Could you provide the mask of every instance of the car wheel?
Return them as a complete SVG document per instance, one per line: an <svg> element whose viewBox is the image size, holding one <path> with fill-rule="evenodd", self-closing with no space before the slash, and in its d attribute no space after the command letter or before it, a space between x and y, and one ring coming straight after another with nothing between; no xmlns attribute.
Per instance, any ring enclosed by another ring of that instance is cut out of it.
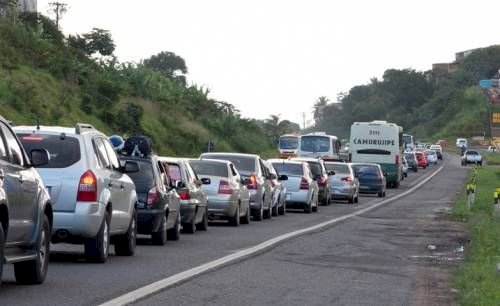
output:
<svg viewBox="0 0 500 306"><path fill-rule="evenodd" d="M386 197L386 192L384 191L382 195L382 197Z"/></svg>
<svg viewBox="0 0 500 306"><path fill-rule="evenodd" d="M153 245L157 245L162 246L166 244L167 236L167 216L164 212L161 218L161 222L158 231L152 233L151 236L152 241Z"/></svg>
<svg viewBox="0 0 500 306"><path fill-rule="evenodd" d="M279 200L274 207L272 209L272 215L273 217L277 217L278 216L278 212Z"/></svg>
<svg viewBox="0 0 500 306"><path fill-rule="evenodd" d="M393 185L394 188L399 188L400 186L400 182L394 182Z"/></svg>
<svg viewBox="0 0 500 306"><path fill-rule="evenodd" d="M95 237L87 239L85 243L85 256L88 261L98 263L105 263L109 255L109 251L110 235L109 229L110 217L106 211L101 226L98 232Z"/></svg>
<svg viewBox="0 0 500 306"><path fill-rule="evenodd" d="M189 223L183 223L182 225L183 233L185 233L194 234L196 231L196 225L195 221L196 211L195 214L194 214L191 222Z"/></svg>
<svg viewBox="0 0 500 306"><path fill-rule="evenodd" d="M180 236L181 228L181 217L178 213L176 222L173 228L167 230L167 239L172 241L176 241L179 240Z"/></svg>
<svg viewBox="0 0 500 306"><path fill-rule="evenodd" d="M250 209L248 206L247 209L246 213L242 218L241 216L240 223L243 224L249 224L250 222Z"/></svg>
<svg viewBox="0 0 500 306"><path fill-rule="evenodd" d="M271 219L272 217L272 212L271 214L272 207L269 207L267 210L263 211L263 215L264 219Z"/></svg>
<svg viewBox="0 0 500 306"><path fill-rule="evenodd" d="M198 223L197 226L197 230L205 231L208 230L208 208L205 208L205 211L203 217L202 222Z"/></svg>
<svg viewBox="0 0 500 306"><path fill-rule="evenodd" d="M349 204L353 204L355 200L355 195L353 195L353 196L348 198L348 202Z"/></svg>
<svg viewBox="0 0 500 306"><path fill-rule="evenodd" d="M310 203L307 203L304 209L304 212L309 214L312 213L312 202L308 202Z"/></svg>
<svg viewBox="0 0 500 306"><path fill-rule="evenodd" d="M236 209L235 214L228 220L230 225L235 227L239 226L240 222L240 216L239 218L240 212L239 204L238 202Z"/></svg>
<svg viewBox="0 0 500 306"><path fill-rule="evenodd" d="M355 203L359 203L359 193L358 193L355 198Z"/></svg>
<svg viewBox="0 0 500 306"><path fill-rule="evenodd" d="M378 192L377 196L378 194L378 197L383 197L384 192L383 194L383 192Z"/></svg>
<svg viewBox="0 0 500 306"><path fill-rule="evenodd" d="M418 167L416 167L412 170L415 172L418 172Z"/></svg>
<svg viewBox="0 0 500 306"><path fill-rule="evenodd" d="M117 238L115 242L115 252L117 256L132 256L134 253L136 245L137 227L137 214L134 208L128 230L125 234Z"/></svg>
<svg viewBox="0 0 500 306"><path fill-rule="evenodd" d="M262 221L263 219L263 208L261 205L260 209L254 212L254 220L257 221Z"/></svg>
<svg viewBox="0 0 500 306"><path fill-rule="evenodd" d="M281 215L285 215L286 213L286 202L284 202L278 209L278 214Z"/></svg>
<svg viewBox="0 0 500 306"><path fill-rule="evenodd" d="M3 267L4 249L4 241L5 235L4 233L2 224L0 224L0 284L1 286L2 279Z"/></svg>
<svg viewBox="0 0 500 306"><path fill-rule="evenodd" d="M44 214L41 229L40 227L39 237L36 248L36 259L28 261L20 262L14 264L14 270L17 283L22 284L41 284L45 279L49 262L50 244L50 238L51 232L48 217ZM2 252L2 262L3 260L3 250ZM2 251L3 249L3 240L2 242ZM2 232L2 238L3 236L3 230Z"/></svg>

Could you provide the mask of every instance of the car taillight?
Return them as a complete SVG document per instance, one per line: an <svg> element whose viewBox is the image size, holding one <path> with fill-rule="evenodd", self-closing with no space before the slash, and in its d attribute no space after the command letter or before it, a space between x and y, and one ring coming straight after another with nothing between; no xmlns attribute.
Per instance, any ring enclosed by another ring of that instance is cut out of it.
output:
<svg viewBox="0 0 500 306"><path fill-rule="evenodd" d="M397 154L395 157L395 161L396 165L399 165L400 163L400 156Z"/></svg>
<svg viewBox="0 0 500 306"><path fill-rule="evenodd" d="M158 199L160 195L158 190L156 186L152 188L148 191L147 201L147 205L150 206Z"/></svg>
<svg viewBox="0 0 500 306"><path fill-rule="evenodd" d="M300 183L300 189L303 190L308 190L309 188L309 183L306 178L302 177Z"/></svg>
<svg viewBox="0 0 500 306"><path fill-rule="evenodd" d="M250 182L251 183L247 185L248 190L249 189L257 189L257 179L255 174L251 174L249 177Z"/></svg>
<svg viewBox="0 0 500 306"><path fill-rule="evenodd" d="M341 181L348 182L352 182L353 180L353 178L349 176L347 177L345 177L341 178Z"/></svg>
<svg viewBox="0 0 500 306"><path fill-rule="evenodd" d="M233 191L230 186L228 181L224 180L220 180L218 192L220 194L232 194L233 192Z"/></svg>
<svg viewBox="0 0 500 306"><path fill-rule="evenodd" d="M181 200L190 200L190 194L188 190L184 190L180 192L179 195Z"/></svg>
<svg viewBox="0 0 500 306"><path fill-rule="evenodd" d="M77 201L86 202L93 202L97 201L97 183L96 178L94 174L90 169L81 176L78 187L77 197Z"/></svg>

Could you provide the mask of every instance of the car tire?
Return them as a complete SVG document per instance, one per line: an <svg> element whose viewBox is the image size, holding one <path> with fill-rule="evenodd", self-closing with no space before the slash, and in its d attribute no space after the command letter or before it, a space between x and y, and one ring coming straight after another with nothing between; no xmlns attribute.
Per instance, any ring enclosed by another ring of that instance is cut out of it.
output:
<svg viewBox="0 0 500 306"><path fill-rule="evenodd" d="M384 192L383 194L383 192L378 192L377 196L378 194L378 197L383 197Z"/></svg>
<svg viewBox="0 0 500 306"><path fill-rule="evenodd" d="M416 167L412 170L415 172L418 172L418 167Z"/></svg>
<svg viewBox="0 0 500 306"><path fill-rule="evenodd" d="M281 215L285 215L286 213L286 202L284 202L278 209L278 214Z"/></svg>
<svg viewBox="0 0 500 306"><path fill-rule="evenodd" d="M271 219L272 217L271 211L272 209L270 206L267 210L263 211L263 218L266 219Z"/></svg>
<svg viewBox="0 0 500 306"><path fill-rule="evenodd" d="M278 212L279 200L277 204L276 202L276 205L273 207L271 212L273 217L277 217L279 213Z"/></svg>
<svg viewBox="0 0 500 306"><path fill-rule="evenodd" d="M196 211L191 222L187 223L183 223L182 225L183 233L185 233L194 234L196 231L196 225L195 221Z"/></svg>
<svg viewBox="0 0 500 306"><path fill-rule="evenodd" d="M158 231L152 233L151 236L152 244L155 245L162 246L166 244L167 238L167 215L165 212L162 216L160 224Z"/></svg>
<svg viewBox="0 0 500 306"><path fill-rule="evenodd" d="M84 246L85 250L85 256L87 261L97 263L105 263L109 255L110 237L109 227L110 221L110 217L106 211L101 226L98 232L95 237L87 239Z"/></svg>
<svg viewBox="0 0 500 306"><path fill-rule="evenodd" d="M355 198L355 203L359 203L359 194L357 194Z"/></svg>
<svg viewBox="0 0 500 306"><path fill-rule="evenodd" d="M312 213L312 200L308 203L307 203L304 209L304 212L308 214Z"/></svg>
<svg viewBox="0 0 500 306"><path fill-rule="evenodd" d="M18 284L30 285L31 284L41 284L45 279L47 272L49 262L50 246L50 242L51 232L49 218L44 214L39 233L39 238L35 249L36 253L36 259L32 260L15 263L14 266L15 277ZM3 262L3 253L1 259ZM3 230L2 235L3 237Z"/></svg>
<svg viewBox="0 0 500 306"><path fill-rule="evenodd" d="M395 188L399 188L400 186L400 182L396 182L394 183L393 184L394 189Z"/></svg>
<svg viewBox="0 0 500 306"><path fill-rule="evenodd" d="M132 256L135 252L137 233L137 213L135 209L133 209L132 217L127 231L125 234L118 237L115 242L115 254L118 256Z"/></svg>
<svg viewBox="0 0 500 306"><path fill-rule="evenodd" d="M241 216L240 223L243 224L249 224L250 222L250 209L248 206L246 213L242 218Z"/></svg>
<svg viewBox="0 0 500 306"><path fill-rule="evenodd" d="M353 195L353 196L348 198L348 203L350 204L354 204L355 200L355 195Z"/></svg>
<svg viewBox="0 0 500 306"><path fill-rule="evenodd" d="M181 227L181 217L179 213L176 221L175 226L167 230L167 240L174 241L178 241L180 237Z"/></svg>
<svg viewBox="0 0 500 306"><path fill-rule="evenodd" d="M1 286L3 272L3 268L4 250L4 244L5 236L2 224L0 224L0 284Z"/></svg>
<svg viewBox="0 0 500 306"><path fill-rule="evenodd" d="M262 205L260 208L260 209L255 211L254 214L254 220L257 221L262 221L264 216L263 209Z"/></svg>
<svg viewBox="0 0 500 306"><path fill-rule="evenodd" d="M203 231L207 231L208 229L208 208L205 208L205 211L203 217L202 222L198 223L197 226L197 230Z"/></svg>
<svg viewBox="0 0 500 306"><path fill-rule="evenodd" d="M229 225L233 226L234 227L238 227L240 224L240 216L239 218L240 210L239 204L238 202L235 213L232 217L230 217L228 221Z"/></svg>

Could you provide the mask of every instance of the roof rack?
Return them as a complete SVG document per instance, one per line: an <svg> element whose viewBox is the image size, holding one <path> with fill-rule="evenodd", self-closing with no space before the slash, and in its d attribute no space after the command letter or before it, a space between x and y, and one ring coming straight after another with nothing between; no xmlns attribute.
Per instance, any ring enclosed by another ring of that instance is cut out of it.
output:
<svg viewBox="0 0 500 306"><path fill-rule="evenodd" d="M92 125L83 123L77 123L75 127L75 132L76 134L80 134L85 131L92 130L96 130Z"/></svg>

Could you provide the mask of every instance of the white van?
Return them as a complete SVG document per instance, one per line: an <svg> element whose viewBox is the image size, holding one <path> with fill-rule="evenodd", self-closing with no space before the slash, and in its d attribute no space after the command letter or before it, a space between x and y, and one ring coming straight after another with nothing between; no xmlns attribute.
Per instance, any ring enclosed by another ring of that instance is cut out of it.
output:
<svg viewBox="0 0 500 306"><path fill-rule="evenodd" d="M459 148L465 147L466 149L468 146L468 144L467 139L463 138L457 138L456 141L456 147Z"/></svg>
<svg viewBox="0 0 500 306"><path fill-rule="evenodd" d="M374 121L370 122L356 122L351 125L350 149L352 156L352 162L359 163L376 163L380 165L386 177L388 186L392 186L398 189L402 175L402 162L403 142L402 137L403 128L393 123L389 123L385 121Z"/></svg>
<svg viewBox="0 0 500 306"><path fill-rule="evenodd" d="M299 157L321 158L326 161L340 161L339 153L341 146L341 142L336 136L328 135L324 132L317 132L300 136L300 144L298 154Z"/></svg>
<svg viewBox="0 0 500 306"><path fill-rule="evenodd" d="M300 137L299 135L291 134L286 134L279 137L278 149L280 158L297 157L298 149L299 147Z"/></svg>

